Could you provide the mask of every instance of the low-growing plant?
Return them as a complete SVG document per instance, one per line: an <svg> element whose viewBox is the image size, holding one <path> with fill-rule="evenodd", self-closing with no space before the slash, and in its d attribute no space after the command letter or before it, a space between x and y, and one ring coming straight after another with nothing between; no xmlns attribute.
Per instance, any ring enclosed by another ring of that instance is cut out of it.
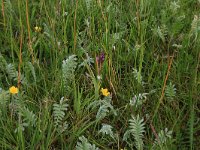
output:
<svg viewBox="0 0 200 150"><path fill-rule="evenodd" d="M100 149L136 149L140 150L151 149L199 149L200 142L198 138L199 130L199 99L200 29L200 16L199 12L200 0L180 0L176 1L162 0L131 0L127 1L119 0L106 1L98 0L77 0L39 1L1 0L0 5L0 118L0 149L38 150L61 149L95 150Z"/></svg>

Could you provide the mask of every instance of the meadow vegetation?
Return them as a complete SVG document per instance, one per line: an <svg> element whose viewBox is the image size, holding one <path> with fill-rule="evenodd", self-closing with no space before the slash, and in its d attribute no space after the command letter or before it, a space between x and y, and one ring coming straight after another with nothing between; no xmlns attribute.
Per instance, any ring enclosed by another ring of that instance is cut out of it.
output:
<svg viewBox="0 0 200 150"><path fill-rule="evenodd" d="M178 149L185 150L200 149L200 112L199 108L200 102L200 0L1 0L0 5L1 9L0 18L0 149L11 150L61 150L100 150L136 150L174 150Z"/></svg>

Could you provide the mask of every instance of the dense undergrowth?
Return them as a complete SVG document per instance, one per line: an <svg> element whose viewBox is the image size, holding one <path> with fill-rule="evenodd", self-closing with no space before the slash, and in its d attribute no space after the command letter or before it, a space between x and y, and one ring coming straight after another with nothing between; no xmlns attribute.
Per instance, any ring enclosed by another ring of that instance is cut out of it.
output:
<svg viewBox="0 0 200 150"><path fill-rule="evenodd" d="M36 150L59 149L95 150L100 149L107 150L112 149L116 150L135 149L141 150L146 149L158 150L189 149L199 149L200 120L199 116L200 96L200 13L200 0L82 0L22 0L1 0L0 31L0 149Z"/></svg>

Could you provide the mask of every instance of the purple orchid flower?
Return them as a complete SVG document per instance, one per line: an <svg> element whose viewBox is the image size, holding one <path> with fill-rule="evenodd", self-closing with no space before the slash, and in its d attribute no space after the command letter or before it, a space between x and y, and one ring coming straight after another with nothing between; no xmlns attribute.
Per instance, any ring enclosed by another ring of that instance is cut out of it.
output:
<svg viewBox="0 0 200 150"><path fill-rule="evenodd" d="M104 62L105 58L105 53L103 52L101 52L100 55L99 54L96 58L96 61L100 64L102 64Z"/></svg>

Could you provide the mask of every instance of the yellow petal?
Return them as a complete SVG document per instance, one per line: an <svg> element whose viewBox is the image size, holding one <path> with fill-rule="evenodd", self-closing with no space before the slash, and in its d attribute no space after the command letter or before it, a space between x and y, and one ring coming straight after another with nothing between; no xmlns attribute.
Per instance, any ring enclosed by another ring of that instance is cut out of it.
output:
<svg viewBox="0 0 200 150"><path fill-rule="evenodd" d="M41 30L41 27L36 26L35 28L34 26L35 32L41 32L42 28Z"/></svg>
<svg viewBox="0 0 200 150"><path fill-rule="evenodd" d="M19 90L18 89L17 87L13 86L9 88L9 92L12 94L17 94Z"/></svg>
<svg viewBox="0 0 200 150"><path fill-rule="evenodd" d="M107 96L111 93L110 92L109 93L107 88L104 88L106 89L101 88L102 95Z"/></svg>

